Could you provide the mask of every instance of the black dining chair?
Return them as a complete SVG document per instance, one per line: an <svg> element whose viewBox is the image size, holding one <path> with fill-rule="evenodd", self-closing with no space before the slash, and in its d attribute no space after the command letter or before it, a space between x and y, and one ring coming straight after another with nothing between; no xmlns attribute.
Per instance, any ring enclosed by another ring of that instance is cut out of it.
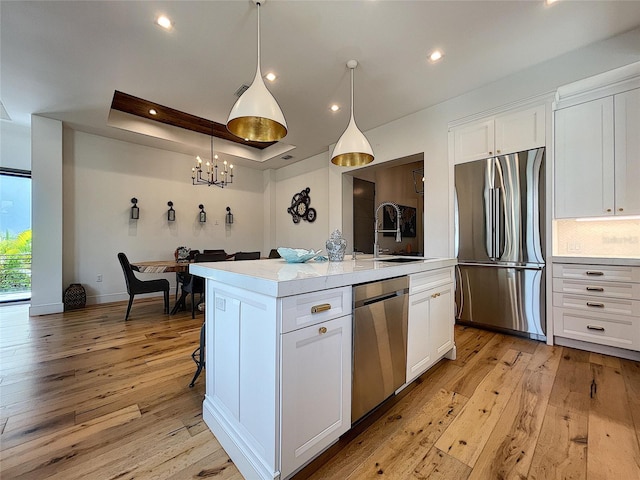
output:
<svg viewBox="0 0 640 480"><path fill-rule="evenodd" d="M234 256L235 261L242 260L253 260L260 259L261 252L259 251L255 251L257 252L236 252Z"/></svg>
<svg viewBox="0 0 640 480"><path fill-rule="evenodd" d="M184 303L187 295L191 294L191 306L192 318L195 318L195 308L196 310L195 294L199 294L201 300L204 293L204 287L205 283L203 278L196 275L187 274L188 278L185 278L185 282L182 287L182 295L176 306L177 307L180 302ZM225 252L220 252L218 253L201 253L196 255L194 259L194 263L213 262L225 261L227 257Z"/></svg>
<svg viewBox="0 0 640 480"><path fill-rule="evenodd" d="M121 252L117 254L119 260L124 273L126 286L129 296L129 300L125 318L125 322L128 319L133 301L135 295L140 294L159 292L164 292L164 307L165 313L169 313L169 295L170 285L168 280L164 279L146 280L144 281L137 278L134 274L134 270L125 254Z"/></svg>

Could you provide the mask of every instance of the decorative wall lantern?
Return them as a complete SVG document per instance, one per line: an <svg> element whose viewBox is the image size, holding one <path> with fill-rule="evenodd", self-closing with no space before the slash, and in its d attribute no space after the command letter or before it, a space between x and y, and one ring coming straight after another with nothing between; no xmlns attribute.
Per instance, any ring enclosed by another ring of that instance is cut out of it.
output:
<svg viewBox="0 0 640 480"><path fill-rule="evenodd" d="M228 225L230 225L234 223L233 215L229 206L227 206L226 209L227 213L225 217L225 223Z"/></svg>
<svg viewBox="0 0 640 480"><path fill-rule="evenodd" d="M199 206L198 206L200 210L199 215L199 219L200 223L205 223L206 221L206 213L204 210L204 206L203 204L199 204Z"/></svg>
<svg viewBox="0 0 640 480"><path fill-rule="evenodd" d="M175 221L175 217L176 213L174 209L173 208L173 203L174 202L170 201L166 204L169 206L169 210L167 212L167 217L168 221Z"/></svg>
<svg viewBox="0 0 640 480"><path fill-rule="evenodd" d="M130 219L137 220L139 219L139 207L137 206L137 202L138 202L137 198L133 197L132 199L131 197L131 203L133 204L130 210Z"/></svg>

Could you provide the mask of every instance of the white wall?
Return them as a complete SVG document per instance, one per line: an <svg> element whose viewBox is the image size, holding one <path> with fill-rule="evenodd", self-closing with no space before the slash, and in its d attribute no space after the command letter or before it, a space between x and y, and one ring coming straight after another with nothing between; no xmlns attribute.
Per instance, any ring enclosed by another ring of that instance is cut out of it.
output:
<svg viewBox="0 0 640 480"><path fill-rule="evenodd" d="M275 236L276 244L272 248L283 246L292 248L325 249L325 243L329 236L329 211L327 157L326 152L276 171L275 180L277 184L275 198ZM311 188L309 194L311 201L309 206L317 211L317 216L314 222L302 220L297 224L293 223L292 217L287 211L295 194L307 188Z"/></svg>
<svg viewBox="0 0 640 480"><path fill-rule="evenodd" d="M0 167L31 171L31 130L30 126L16 124L15 122L4 120L0 120Z"/></svg>
<svg viewBox="0 0 640 480"><path fill-rule="evenodd" d="M190 169L195 160L189 156L66 129L64 133L64 284L81 283L86 287L88 304L120 300L127 298L123 274L117 259L117 252L125 252L130 261L171 259L176 248L183 245L195 249L224 249L228 252L261 250L263 226L263 172L239 167L235 169L234 184L228 188L192 186ZM132 196L137 198L140 211L140 220L129 220ZM167 203L170 199L174 203L176 222L167 222ZM200 202L205 206L208 221L202 225L198 220ZM234 217L234 225L225 226L226 206L230 206ZM163 274L171 282L175 281L175 274ZM96 282L97 274L102 274L102 282ZM154 275L144 274L141 278L154 278Z"/></svg>

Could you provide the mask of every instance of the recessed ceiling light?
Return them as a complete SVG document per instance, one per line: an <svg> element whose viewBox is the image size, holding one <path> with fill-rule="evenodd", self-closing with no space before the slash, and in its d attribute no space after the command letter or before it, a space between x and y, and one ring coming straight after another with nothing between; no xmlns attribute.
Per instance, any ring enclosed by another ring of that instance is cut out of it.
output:
<svg viewBox="0 0 640 480"><path fill-rule="evenodd" d="M332 104L334 105L331 105L330 110L334 112L338 112L336 111L340 110L340 106L336 104Z"/></svg>
<svg viewBox="0 0 640 480"><path fill-rule="evenodd" d="M545 0L545 5L549 6L557 2L559 0Z"/></svg>
<svg viewBox="0 0 640 480"><path fill-rule="evenodd" d="M269 73L265 75L265 78L270 81L273 82L277 77L274 73L270 72Z"/></svg>
<svg viewBox="0 0 640 480"><path fill-rule="evenodd" d="M158 114L157 113L157 111L156 110L152 108L152 109L149 110L149 114L154 115Z"/></svg>
<svg viewBox="0 0 640 480"><path fill-rule="evenodd" d="M434 63L442 59L444 55L440 50L435 50L430 54L429 55L429 61L432 63Z"/></svg>
<svg viewBox="0 0 640 480"><path fill-rule="evenodd" d="M160 15L156 20L156 24L163 28L167 30L171 29L173 25L171 21L167 16L163 15Z"/></svg>

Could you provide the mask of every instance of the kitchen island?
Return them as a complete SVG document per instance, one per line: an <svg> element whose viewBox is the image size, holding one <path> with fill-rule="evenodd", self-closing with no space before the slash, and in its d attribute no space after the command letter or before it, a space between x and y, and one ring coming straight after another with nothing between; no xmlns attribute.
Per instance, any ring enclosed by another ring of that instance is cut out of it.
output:
<svg viewBox="0 0 640 480"><path fill-rule="evenodd" d="M189 272L206 278L206 391L202 417L246 479L288 479L351 428L352 340L352 286L390 278L408 276L408 319L406 331L406 385L442 358L455 358L454 327L454 258L416 259L405 263L364 257L354 260L346 259L342 262L315 262L288 264L282 259L191 264Z"/></svg>

